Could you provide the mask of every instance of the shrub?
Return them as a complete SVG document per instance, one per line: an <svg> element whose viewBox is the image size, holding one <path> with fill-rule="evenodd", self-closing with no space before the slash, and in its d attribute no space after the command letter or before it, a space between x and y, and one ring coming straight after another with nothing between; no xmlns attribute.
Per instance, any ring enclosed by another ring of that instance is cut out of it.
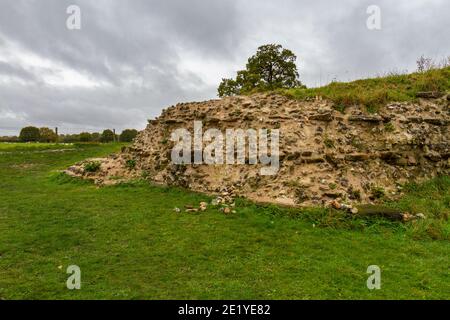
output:
<svg viewBox="0 0 450 320"><path fill-rule="evenodd" d="M373 186L371 190L372 195L375 199L379 199L385 196L385 192L384 188L377 186Z"/></svg>
<svg viewBox="0 0 450 320"><path fill-rule="evenodd" d="M361 199L361 194L360 190L356 189L355 190L352 186L349 191L350 200L351 199L352 199L360 201Z"/></svg>
<svg viewBox="0 0 450 320"><path fill-rule="evenodd" d="M125 164L128 169L131 170L135 169L136 165L136 160L132 159L130 159L126 161L126 164Z"/></svg>
<svg viewBox="0 0 450 320"><path fill-rule="evenodd" d="M102 164L98 161L90 161L84 164L84 170L87 172L96 172L100 169L101 165Z"/></svg>
<svg viewBox="0 0 450 320"><path fill-rule="evenodd" d="M334 109L339 112L343 114L345 114L346 106L343 104L335 104L333 105L333 109Z"/></svg>
<svg viewBox="0 0 450 320"><path fill-rule="evenodd" d="M147 179L150 177L150 174L148 170L143 170L141 174L142 179L146 180Z"/></svg>
<svg viewBox="0 0 450 320"><path fill-rule="evenodd" d="M385 124L384 128L386 132L391 132L395 131L395 128L392 122L389 122Z"/></svg>
<svg viewBox="0 0 450 320"><path fill-rule="evenodd" d="M434 62L432 58L425 57L423 54L416 62L417 66L417 71L422 73L433 69L436 67Z"/></svg>
<svg viewBox="0 0 450 320"><path fill-rule="evenodd" d="M324 145L328 148L334 148L335 146L334 141L327 137L324 140Z"/></svg>

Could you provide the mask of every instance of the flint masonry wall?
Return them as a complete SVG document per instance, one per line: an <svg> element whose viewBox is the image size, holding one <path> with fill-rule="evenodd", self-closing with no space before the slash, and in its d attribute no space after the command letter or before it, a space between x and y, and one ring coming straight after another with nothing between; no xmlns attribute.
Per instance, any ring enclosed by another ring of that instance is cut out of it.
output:
<svg viewBox="0 0 450 320"><path fill-rule="evenodd" d="M140 133L131 147L126 148L121 154L102 160L101 172L93 174L85 173L81 163L68 169L68 173L93 179L99 183L108 183L141 176L158 183L181 186L202 192L213 193L224 193L246 197L258 201L292 205L324 205L333 200L352 202L372 202L383 192L388 196L395 197L402 193L400 184L414 180L419 181L431 178L439 174L449 174L450 163L449 134L450 112L448 99L423 99L416 103L391 103L376 114L368 114L359 106L348 108L342 113L334 109L332 102L319 100L306 102L293 100L274 94L257 94L250 96L232 97L204 102L182 103L164 110L159 118L150 121L146 129ZM204 131L210 128L218 128L224 133L226 129L280 129L280 168L276 176L261 176L260 165L175 165L171 163L171 152L174 144L170 139L171 132L178 128L186 128L192 132L194 121L202 121ZM136 160L136 168L132 170L126 168L126 160Z"/></svg>

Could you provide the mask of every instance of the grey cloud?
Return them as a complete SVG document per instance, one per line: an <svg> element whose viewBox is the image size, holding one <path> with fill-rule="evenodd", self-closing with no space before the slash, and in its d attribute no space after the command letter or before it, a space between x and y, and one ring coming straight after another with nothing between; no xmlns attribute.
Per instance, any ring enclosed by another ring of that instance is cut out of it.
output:
<svg viewBox="0 0 450 320"><path fill-rule="evenodd" d="M147 119L158 115L162 108L180 101L215 98L217 82L223 77L232 75L262 43L278 42L298 54L301 79L309 86L323 84L336 77L340 80L347 80L396 69L414 69L416 58L422 54L439 57L450 54L450 43L448 39L450 2L443 0L399 0L394 3L388 0L339 1L323 0L310 1L304 0L243 1L233 0L169 0L165 1L75 0L0 0L0 77L19 80L3 83L0 89L0 135L28 124L59 126L68 131L78 131L78 127L92 130L114 127L119 130L128 127L144 128ZM74 70L99 85L94 87L72 87L51 85L45 82L45 75L59 76L58 70L46 66L30 68L7 61L1 55L1 49L12 45L67 69ZM372 4L379 5L382 11L382 31L369 31L366 27L366 7ZM66 7L73 4L80 5L82 17L82 30L70 31L65 26L67 17ZM194 66L201 69L183 69L184 63L192 57L196 59ZM209 70L206 65L218 67L221 71Z"/></svg>
<svg viewBox="0 0 450 320"><path fill-rule="evenodd" d="M38 81L38 79L33 73L26 70L22 67L19 65L15 65L0 61L0 76L4 75L4 76L17 79L26 82L33 82Z"/></svg>

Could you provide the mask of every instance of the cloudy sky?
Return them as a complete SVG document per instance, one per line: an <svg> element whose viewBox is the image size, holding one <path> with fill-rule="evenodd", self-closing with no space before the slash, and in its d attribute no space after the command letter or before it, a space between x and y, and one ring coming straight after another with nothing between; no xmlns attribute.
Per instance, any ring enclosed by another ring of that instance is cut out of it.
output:
<svg viewBox="0 0 450 320"><path fill-rule="evenodd" d="M216 88L221 78L234 76L235 72L244 66L247 58L254 53L260 44L279 43L297 53L301 81L309 86L323 85L335 78L341 81L371 76L394 70L414 70L416 58L423 54L438 59L450 54L450 0L341 0L157 0L92 0L0 0L0 135L18 134L21 127L28 125L59 127L61 133L102 130L106 128L144 128L147 119L157 116L163 108L182 101L199 101L216 97ZM70 30L65 26L69 15L66 11L69 5L77 5L81 10L81 30ZM368 30L366 23L369 17L367 7L375 4L381 9L381 30Z"/></svg>

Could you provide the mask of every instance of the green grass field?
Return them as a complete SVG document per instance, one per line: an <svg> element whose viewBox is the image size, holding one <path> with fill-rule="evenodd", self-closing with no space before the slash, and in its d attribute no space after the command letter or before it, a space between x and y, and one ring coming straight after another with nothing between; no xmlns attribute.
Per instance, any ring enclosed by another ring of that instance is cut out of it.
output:
<svg viewBox="0 0 450 320"><path fill-rule="evenodd" d="M0 153L9 152L14 152L25 151L23 152L39 151L60 150L74 149L74 144L67 144L45 143L0 143Z"/></svg>
<svg viewBox="0 0 450 320"><path fill-rule="evenodd" d="M405 226L400 224L358 219L348 222L321 209L313 209L302 212L274 207L260 207L242 200L237 205L237 214L226 216L213 207L199 214L177 213L172 208L196 204L210 197L178 189L158 187L141 182L111 187L98 188L90 183L64 177L57 171L85 158L106 155L121 149L119 144L55 146L66 150L60 152L34 152L35 148L46 151L45 145L0 145L0 299L409 299L450 299L450 259L449 224L443 220ZM423 185L411 185L407 196L402 201L388 205L420 210L443 218L450 208L450 183L447 176ZM368 265L378 265L381 269L381 290L369 290L366 286ZM66 268L70 265L79 265L82 285L80 290L68 290Z"/></svg>

